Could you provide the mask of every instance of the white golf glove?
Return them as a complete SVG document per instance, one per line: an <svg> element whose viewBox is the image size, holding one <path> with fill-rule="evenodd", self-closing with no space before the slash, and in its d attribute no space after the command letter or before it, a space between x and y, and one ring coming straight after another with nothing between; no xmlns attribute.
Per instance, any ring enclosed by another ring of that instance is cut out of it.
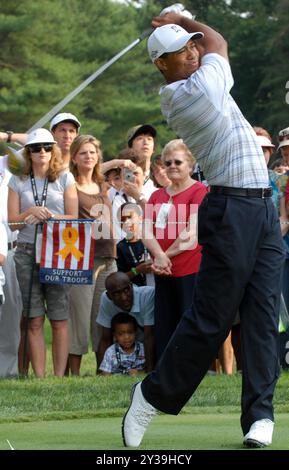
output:
<svg viewBox="0 0 289 470"><path fill-rule="evenodd" d="M171 12L181 14L181 15L193 20L195 19L195 16L191 14L188 10L186 10L183 4L179 3L176 3L172 5L163 9L160 13L159 16L163 16L166 14Z"/></svg>

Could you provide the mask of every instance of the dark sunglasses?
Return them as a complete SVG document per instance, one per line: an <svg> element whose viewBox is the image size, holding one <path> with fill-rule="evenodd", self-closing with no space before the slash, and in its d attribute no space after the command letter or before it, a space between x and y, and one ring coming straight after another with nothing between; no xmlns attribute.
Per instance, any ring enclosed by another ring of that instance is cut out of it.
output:
<svg viewBox="0 0 289 470"><path fill-rule="evenodd" d="M179 166L184 163L183 161L179 160L172 160L174 161L169 160L167 161L165 161L164 164L166 167L170 167L173 163L177 166Z"/></svg>
<svg viewBox="0 0 289 470"><path fill-rule="evenodd" d="M29 146L29 149L31 153L37 153L41 152L42 147L43 148L45 152L51 152L53 145L51 144L37 144Z"/></svg>

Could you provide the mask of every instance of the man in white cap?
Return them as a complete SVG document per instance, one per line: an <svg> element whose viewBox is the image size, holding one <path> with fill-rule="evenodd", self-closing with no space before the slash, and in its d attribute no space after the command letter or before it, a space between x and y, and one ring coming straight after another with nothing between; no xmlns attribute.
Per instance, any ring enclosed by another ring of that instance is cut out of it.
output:
<svg viewBox="0 0 289 470"><path fill-rule="evenodd" d="M68 168L70 160L70 148L73 141L78 135L81 124L77 117L70 113L60 113L55 116L51 121L50 126L50 130L54 137L61 151L64 166Z"/></svg>
<svg viewBox="0 0 289 470"><path fill-rule="evenodd" d="M70 147L73 141L76 137L78 135L81 124L77 117L70 113L59 113L52 119L50 125L50 129L61 151L63 160L64 167L66 168L69 166L70 156ZM0 132L0 141L7 143L18 143L22 145L26 144L27 137L27 133L15 133L11 131L7 131L5 132Z"/></svg>
<svg viewBox="0 0 289 470"><path fill-rule="evenodd" d="M243 348L242 395L242 410L241 423L245 446L262 447L271 444L274 424L272 400L279 372L278 351L278 323L282 268L284 257L279 220L271 199L272 189L269 185L268 174L262 149L251 126L245 119L230 94L233 82L227 51L227 44L223 37L211 28L179 13L171 12L153 19L152 24L155 29L148 40L148 50L151 59L168 83L160 89L162 111L169 125L188 146L196 158L211 188L199 208L198 240L202 247L202 261L192 297L192 308L184 312L177 328L154 371L134 387L130 406L123 420L123 438L125 446L138 447L152 418L159 411L171 414L178 414L201 382L220 346L227 336L239 308L240 312ZM157 274L170 275L171 262L167 255L150 240L144 240L154 259L153 268Z"/></svg>

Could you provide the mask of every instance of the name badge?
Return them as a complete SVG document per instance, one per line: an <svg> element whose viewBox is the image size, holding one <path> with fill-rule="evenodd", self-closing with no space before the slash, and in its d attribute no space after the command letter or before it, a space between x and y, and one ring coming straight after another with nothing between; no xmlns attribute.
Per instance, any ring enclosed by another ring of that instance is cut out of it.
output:
<svg viewBox="0 0 289 470"><path fill-rule="evenodd" d="M165 228L167 224L168 218L169 213L172 206L172 204L170 203L163 203L158 213L155 225L156 228L164 229Z"/></svg>

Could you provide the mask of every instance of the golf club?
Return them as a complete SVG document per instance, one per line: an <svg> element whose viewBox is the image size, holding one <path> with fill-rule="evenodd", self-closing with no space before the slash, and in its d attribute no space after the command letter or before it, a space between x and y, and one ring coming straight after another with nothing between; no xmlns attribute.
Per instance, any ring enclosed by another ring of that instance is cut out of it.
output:
<svg viewBox="0 0 289 470"><path fill-rule="evenodd" d="M148 29L143 32L139 37L113 57L107 62L86 79L76 88L58 103L40 119L26 132L29 133L35 129L43 126L56 114L66 105L73 99L84 89L93 81L98 77L108 68L123 56L137 45L144 39L150 35L153 29Z"/></svg>
<svg viewBox="0 0 289 470"><path fill-rule="evenodd" d="M27 134L38 128L42 127L66 105L73 99L93 81L97 78L108 68L124 55L136 46L144 39L150 35L153 29L147 29L139 37L104 64L78 86L35 123L27 132ZM11 172L17 175L22 174L24 164L24 160L21 151L17 150L12 147L8 147L8 165Z"/></svg>

